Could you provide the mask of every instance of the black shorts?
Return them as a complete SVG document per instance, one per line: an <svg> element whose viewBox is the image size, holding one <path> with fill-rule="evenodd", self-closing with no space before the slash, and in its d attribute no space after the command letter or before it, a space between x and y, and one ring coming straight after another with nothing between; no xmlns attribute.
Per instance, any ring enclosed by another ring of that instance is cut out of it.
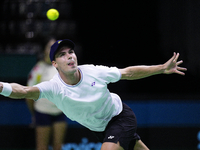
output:
<svg viewBox="0 0 200 150"><path fill-rule="evenodd" d="M134 113L130 107L123 103L123 108L122 112L118 115L112 118L110 122L108 124L104 132L97 132L93 131L94 134L96 135L100 142L105 143L103 142L108 142L117 143L119 140L120 146L124 148L124 150L133 150L136 140L140 140L140 138L138 134L136 132L137 127L137 123L136 118Z"/></svg>
<svg viewBox="0 0 200 150"><path fill-rule="evenodd" d="M50 126L54 123L57 122L61 122L66 121L66 117L63 113L56 115L51 115L43 113L41 113L37 111L35 111L35 118L36 126Z"/></svg>

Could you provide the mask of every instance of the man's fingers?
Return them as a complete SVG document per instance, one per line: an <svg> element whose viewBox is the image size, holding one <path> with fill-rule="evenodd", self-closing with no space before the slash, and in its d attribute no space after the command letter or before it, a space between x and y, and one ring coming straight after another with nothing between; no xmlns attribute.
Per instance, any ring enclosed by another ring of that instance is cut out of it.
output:
<svg viewBox="0 0 200 150"><path fill-rule="evenodd" d="M172 57L171 60L174 61L176 57L176 53L174 52Z"/></svg>
<svg viewBox="0 0 200 150"><path fill-rule="evenodd" d="M181 67L177 67L177 70L186 71L187 71L187 68Z"/></svg>
<svg viewBox="0 0 200 150"><path fill-rule="evenodd" d="M183 63L183 61L181 60L176 63L177 65L177 66Z"/></svg>
<svg viewBox="0 0 200 150"><path fill-rule="evenodd" d="M176 73L181 75L185 75L185 73L177 70Z"/></svg>
<svg viewBox="0 0 200 150"><path fill-rule="evenodd" d="M178 53L177 52L176 59L177 61L180 54Z"/></svg>

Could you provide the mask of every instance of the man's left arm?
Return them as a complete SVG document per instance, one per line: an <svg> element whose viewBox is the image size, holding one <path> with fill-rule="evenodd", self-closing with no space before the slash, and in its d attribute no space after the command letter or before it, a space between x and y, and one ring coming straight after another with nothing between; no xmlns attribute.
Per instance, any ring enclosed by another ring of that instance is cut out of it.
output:
<svg viewBox="0 0 200 150"><path fill-rule="evenodd" d="M169 74L176 73L181 75L185 75L186 74L182 71L186 71L187 69L183 67L179 67L179 65L183 63L183 61L177 61L179 56L179 53L174 53L174 55L165 63L161 65L157 65L147 66L143 65L139 66L135 66L127 67L123 69L119 69L121 73L121 79L134 80L143 78L158 74Z"/></svg>

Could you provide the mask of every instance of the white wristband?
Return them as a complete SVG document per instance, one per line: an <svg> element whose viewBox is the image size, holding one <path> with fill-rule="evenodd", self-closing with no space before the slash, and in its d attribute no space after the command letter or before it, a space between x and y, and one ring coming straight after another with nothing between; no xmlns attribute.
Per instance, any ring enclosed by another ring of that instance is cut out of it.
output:
<svg viewBox="0 0 200 150"><path fill-rule="evenodd" d="M12 92L12 88L10 84L8 83L0 82L3 84L3 88L1 93L0 94L4 96L10 96L10 95Z"/></svg>

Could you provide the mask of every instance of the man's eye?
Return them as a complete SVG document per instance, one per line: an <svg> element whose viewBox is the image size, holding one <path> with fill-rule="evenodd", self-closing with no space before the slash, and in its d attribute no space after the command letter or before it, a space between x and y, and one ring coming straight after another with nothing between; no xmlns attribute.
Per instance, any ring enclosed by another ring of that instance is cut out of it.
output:
<svg viewBox="0 0 200 150"><path fill-rule="evenodd" d="M59 57L60 55L60 57L66 55L64 53L60 53Z"/></svg>
<svg viewBox="0 0 200 150"><path fill-rule="evenodd" d="M70 54L75 52L73 51L75 50L70 50L69 52Z"/></svg>

